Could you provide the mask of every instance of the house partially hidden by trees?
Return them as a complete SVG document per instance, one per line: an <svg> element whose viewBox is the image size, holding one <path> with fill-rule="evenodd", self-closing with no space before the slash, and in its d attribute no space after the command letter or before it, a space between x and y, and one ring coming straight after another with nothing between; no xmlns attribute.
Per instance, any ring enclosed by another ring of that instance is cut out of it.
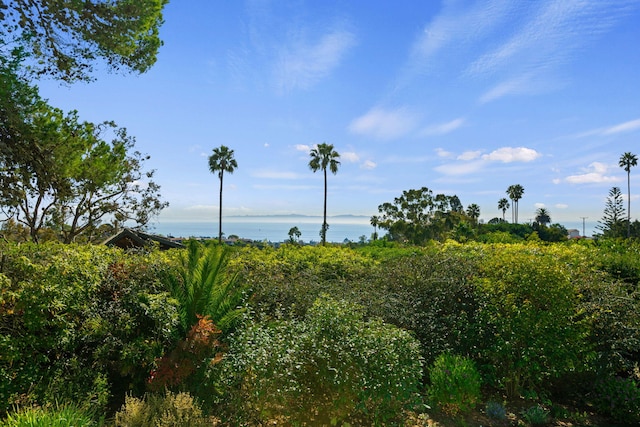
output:
<svg viewBox="0 0 640 427"><path fill-rule="evenodd" d="M154 246L158 246L160 250L166 250L176 248L184 248L183 244L164 237L150 234L128 228L123 228L121 231L104 241L103 244L110 246L116 246L124 249L141 248L145 248Z"/></svg>

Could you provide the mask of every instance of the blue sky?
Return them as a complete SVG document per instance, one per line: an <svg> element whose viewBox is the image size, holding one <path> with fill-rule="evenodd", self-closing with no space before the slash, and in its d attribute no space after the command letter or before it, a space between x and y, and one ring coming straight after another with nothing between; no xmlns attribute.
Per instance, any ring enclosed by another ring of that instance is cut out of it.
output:
<svg viewBox="0 0 640 427"><path fill-rule="evenodd" d="M164 43L155 66L144 75L95 74L98 81L64 86L54 81L39 81L41 95L63 110L77 109L82 119L97 122L111 119L135 136L137 149L152 156L147 166L157 170L156 179L169 206L160 216L160 222L217 220L219 179L208 171L207 159L213 148L225 144L234 150L239 169L225 178L223 215L322 214L323 176L308 169L308 151L315 143L331 143L342 156L338 173L329 177L328 213L372 216L381 203L393 201L402 191L426 186L436 194L458 195L464 206L479 204L484 221L502 215L496 205L510 184L520 184L526 189L519 208L520 223L533 219L537 207L547 207L553 222L577 224L585 216L590 228L601 218L609 188L619 186L627 194L626 172L617 165L621 154L628 151L640 155L640 1L527 0L363 1L246 1L174 0L166 7L161 35ZM640 188L637 168L631 172L632 218L638 218Z"/></svg>

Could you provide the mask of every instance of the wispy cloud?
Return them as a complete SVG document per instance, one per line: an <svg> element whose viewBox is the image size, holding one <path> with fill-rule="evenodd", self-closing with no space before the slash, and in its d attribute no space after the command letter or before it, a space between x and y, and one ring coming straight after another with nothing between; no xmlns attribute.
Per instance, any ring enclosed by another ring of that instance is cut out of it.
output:
<svg viewBox="0 0 640 427"><path fill-rule="evenodd" d="M280 94L284 94L297 90L307 90L329 76L342 62L353 47L357 45L357 38L349 22L340 16L331 16L329 13L309 19L305 4L286 2L259 1L246 1L246 15L243 25L245 36L229 54L229 71L243 85L252 84L261 89L267 84Z"/></svg>
<svg viewBox="0 0 640 427"><path fill-rule="evenodd" d="M287 45L282 47L279 52L277 62L274 70L277 88L284 93L297 89L308 89L330 74L339 64L349 49L356 45L356 39L353 33L344 29L336 29L320 37L314 41L306 41L303 36L298 36Z"/></svg>
<svg viewBox="0 0 640 427"><path fill-rule="evenodd" d="M453 157L454 155L454 153L446 150L442 148L436 148L435 150L438 157L446 158Z"/></svg>
<svg viewBox="0 0 640 427"><path fill-rule="evenodd" d="M574 138L580 138L594 136L606 136L629 132L635 131L640 129L640 118L638 119L632 120L606 127L598 128L579 133L572 136Z"/></svg>
<svg viewBox="0 0 640 427"><path fill-rule="evenodd" d="M640 118L635 120L629 121L604 129L602 132L603 135L609 135L621 133L628 132L640 129Z"/></svg>
<svg viewBox="0 0 640 427"><path fill-rule="evenodd" d="M407 109L403 108L392 110L387 110L380 108L374 108L365 114L353 120L348 127L350 132L357 134L373 137L373 138L387 140L402 137L415 129L417 123L417 119L416 115Z"/></svg>
<svg viewBox="0 0 640 427"><path fill-rule="evenodd" d="M458 160L468 161L473 160L477 158L481 155L481 151L477 150L479 151L466 151L457 157Z"/></svg>
<svg viewBox="0 0 640 427"><path fill-rule="evenodd" d="M615 183L620 181L620 177L609 175L610 166L600 162L593 162L588 167L583 169L583 173L574 175L567 176L564 181L571 184L608 183Z"/></svg>
<svg viewBox="0 0 640 427"><path fill-rule="evenodd" d="M459 72L458 78L482 79L490 85L480 98L479 103L487 103L508 95L535 94L548 91L566 83L558 74L559 68L570 61L595 38L607 31L638 5L636 0L593 1L575 0L541 0L533 2L516 2L509 0L487 0L471 2L445 2L441 13L427 24L414 43L406 66L400 77L401 84L422 76L440 64L447 63L448 68Z"/></svg>
<svg viewBox="0 0 640 427"><path fill-rule="evenodd" d="M360 158L358 154L354 152L344 152L340 153L340 159L349 162L353 163L357 162L361 159Z"/></svg>
<svg viewBox="0 0 640 427"><path fill-rule="evenodd" d="M434 125L428 127L424 129L420 134L424 136L441 135L450 133L463 126L465 122L465 118L458 118L448 122Z"/></svg>
<svg viewBox="0 0 640 427"><path fill-rule="evenodd" d="M361 169L370 170L372 170L376 168L377 166L378 165L374 162L370 160L365 160L360 166Z"/></svg>

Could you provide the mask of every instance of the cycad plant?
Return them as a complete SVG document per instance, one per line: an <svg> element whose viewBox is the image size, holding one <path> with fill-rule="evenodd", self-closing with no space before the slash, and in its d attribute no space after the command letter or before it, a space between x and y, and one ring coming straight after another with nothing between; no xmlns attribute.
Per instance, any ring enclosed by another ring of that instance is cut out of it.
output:
<svg viewBox="0 0 640 427"><path fill-rule="evenodd" d="M180 318L182 329L185 334L198 322L199 318L207 317L224 332L228 331L242 314L244 310L241 306L245 292L244 288L240 286L237 274L228 272L229 249L223 246L212 244L203 244L195 240L187 241L186 249L180 253L178 274L168 279L170 291L180 304Z"/></svg>

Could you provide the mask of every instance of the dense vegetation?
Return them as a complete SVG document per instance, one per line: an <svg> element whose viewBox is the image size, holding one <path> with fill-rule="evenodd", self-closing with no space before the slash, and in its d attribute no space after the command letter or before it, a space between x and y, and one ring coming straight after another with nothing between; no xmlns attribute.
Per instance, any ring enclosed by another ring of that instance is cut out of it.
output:
<svg viewBox="0 0 640 427"><path fill-rule="evenodd" d="M56 244L2 244L0 267L0 408L6 425L20 417L76 411L99 425L155 425L162 416L171 418L162 425L229 425L260 425L270 419L289 425L311 420L318 425L395 425L445 412L454 417L475 409L500 416L513 401L527 396L530 406L521 419L572 416L556 409L567 402L629 425L640 421L638 369L640 362L640 245L627 241L600 240L550 244L534 243L491 244L444 242L422 247L395 247L385 242L353 248L339 247L224 248L193 243L186 250L128 253L104 247Z"/></svg>

